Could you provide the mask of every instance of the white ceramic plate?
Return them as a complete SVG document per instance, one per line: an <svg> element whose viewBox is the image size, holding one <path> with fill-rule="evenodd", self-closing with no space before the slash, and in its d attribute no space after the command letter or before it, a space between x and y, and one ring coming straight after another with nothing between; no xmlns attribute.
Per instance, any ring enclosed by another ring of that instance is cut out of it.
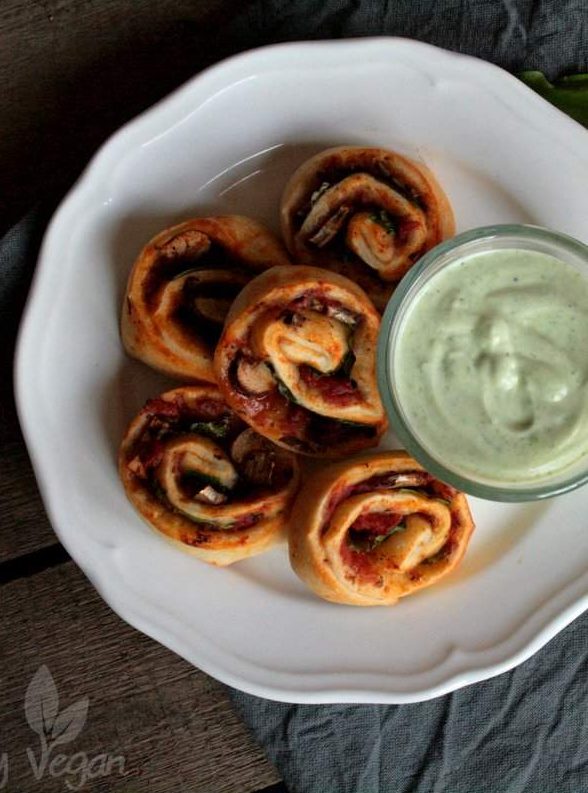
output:
<svg viewBox="0 0 588 793"><path fill-rule="evenodd" d="M214 569L176 550L144 525L126 499L117 477L115 458L124 427L145 399L172 384L124 357L119 340L118 317L126 276L139 247L156 231L195 214L235 212L254 215L276 228L279 195L288 176L303 159L328 146L345 143L388 146L418 158L433 168L454 204L459 230L501 222L529 222L549 226L588 241L588 138L585 131L506 73L486 63L406 40L378 39L276 46L238 56L205 72L116 134L100 151L58 211L46 235L17 353L17 394L21 420L50 518L60 539L109 604L122 618L222 681L260 696L296 702L407 702L423 700L505 671L533 653L588 606L588 548L584 489L544 504L508 505L471 500L478 527L463 565L449 580L386 610L333 606L314 597L290 570L284 546L225 570Z"/></svg>

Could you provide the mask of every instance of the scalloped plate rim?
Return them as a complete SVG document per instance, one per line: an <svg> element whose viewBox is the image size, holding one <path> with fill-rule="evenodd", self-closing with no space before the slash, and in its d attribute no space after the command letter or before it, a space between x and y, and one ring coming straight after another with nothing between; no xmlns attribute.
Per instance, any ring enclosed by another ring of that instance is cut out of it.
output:
<svg viewBox="0 0 588 793"><path fill-rule="evenodd" d="M350 675L324 673L299 675L300 687L291 687L270 681L262 684L247 677L235 668L233 655L211 645L212 653L199 652L168 625L158 623L146 611L147 604L118 582L107 581L108 564L77 544L79 539L70 533L62 503L58 503L59 482L54 480L34 428L33 399L26 387L28 352L36 337L35 318L42 310L43 280L51 275L51 249L69 215L80 211L80 204L99 186L93 182L109 160L119 162L138 145L147 145L155 136L137 143L147 127L180 110L191 93L219 81L219 91L241 81L232 79L234 72L257 65L258 74L266 69L277 70L281 64L271 66L272 60L283 60L286 66L303 58L305 50L342 52L346 49L377 50L379 55L423 55L434 60L469 64L468 80L475 82L476 76L487 79L499 89L509 86L557 132L564 132L580 146L586 146L585 130L502 69L484 61L408 39L376 37L333 41L294 42L267 46L241 53L212 66L191 79L115 132L98 150L56 211L46 231L18 336L15 360L15 389L18 415L45 506L57 536L105 601L126 622L166 646L220 681L254 695L285 702L308 703L376 703L397 704L424 701L489 678L511 669L530 657L588 607L588 592L579 597L575 596L555 615L548 615L534 634L515 651L492 664L475 663L427 687L403 692L386 689L379 674L358 671ZM514 635L521 633L528 624L538 620L547 609L544 603L519 624ZM442 665L457 654L465 658L484 655L485 650L471 653L454 646ZM163 132L185 121L199 104L171 122L165 122ZM577 578L559 591L555 597L561 598L578 583ZM355 684L340 685L337 678L354 677ZM293 675L273 669L271 673L279 677ZM314 63L302 66L309 71L318 67ZM314 677L320 679L317 687L309 685ZM248 73L242 80L256 76ZM506 641L493 647L498 650ZM485 83L485 90L493 90Z"/></svg>

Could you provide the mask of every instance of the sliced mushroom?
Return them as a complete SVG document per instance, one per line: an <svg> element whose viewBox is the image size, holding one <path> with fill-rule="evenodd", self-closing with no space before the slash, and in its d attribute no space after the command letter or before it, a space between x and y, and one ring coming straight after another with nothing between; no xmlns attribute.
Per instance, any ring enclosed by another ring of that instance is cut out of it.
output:
<svg viewBox="0 0 588 793"><path fill-rule="evenodd" d="M228 499L226 495L216 490L211 486L207 485L195 495L195 499L204 503L216 505L226 503Z"/></svg>
<svg viewBox="0 0 588 793"><path fill-rule="evenodd" d="M242 463L247 455L264 448L269 442L250 428L248 428L238 435L232 444L230 452L232 460L238 465Z"/></svg>
<svg viewBox="0 0 588 793"><path fill-rule="evenodd" d="M276 446L250 429L247 429L238 436L232 445L231 452L232 459L238 465L242 476L252 484L265 487L283 487L291 477L293 472L292 455L288 452Z"/></svg>
<svg viewBox="0 0 588 793"><path fill-rule="evenodd" d="M269 367L263 362L242 357L239 361L237 367L237 377L239 384L244 391L249 394L260 395L268 392L276 387L276 382Z"/></svg>
<svg viewBox="0 0 588 793"><path fill-rule="evenodd" d="M195 313L206 321L222 325L230 307L235 297L248 280L247 275L231 270L221 269L217 270L197 270L186 274L183 288L184 300L188 300Z"/></svg>
<svg viewBox="0 0 588 793"><path fill-rule="evenodd" d="M157 476L159 483L171 504L182 513L197 519L201 516L201 508L198 503L214 504L218 494L232 490L238 482L238 474L230 459L219 445L210 439L199 435L184 435L167 444L163 458L157 470ZM195 494L185 484L191 478L201 485Z"/></svg>
<svg viewBox="0 0 588 793"><path fill-rule="evenodd" d="M300 229L300 237L307 242L322 247L326 246L343 228L348 218L345 242L356 255L388 281L401 276L406 269L406 258L422 249L427 237L427 220L423 211L406 197L391 186L367 173L358 172L348 176L323 192L312 205ZM400 228L398 235L392 234L374 213L374 208L384 217L399 218Z"/></svg>
<svg viewBox="0 0 588 793"><path fill-rule="evenodd" d="M346 218L351 211L351 207L343 205L337 209L331 217L318 227L318 229L307 239L312 243L318 247L323 247L333 240L337 233L341 230Z"/></svg>
<svg viewBox="0 0 588 793"><path fill-rule="evenodd" d="M245 275L228 270L190 270L182 272L166 283L161 292L158 305L152 315L154 322L159 329L160 337L169 351L177 355L185 355L195 337L213 347L217 340L228 310L234 298L248 279Z"/></svg>
<svg viewBox="0 0 588 793"><path fill-rule="evenodd" d="M325 192L330 188L331 184L327 181L323 181L320 186L320 187L315 190L312 194L310 199L311 205L315 203L322 195Z"/></svg>
<svg viewBox="0 0 588 793"><path fill-rule="evenodd" d="M211 240L207 235L199 231L192 229L183 232L174 236L170 239L164 241L160 246L160 250L163 255L169 258L184 257L182 256L198 257L203 255L208 252L211 246Z"/></svg>
<svg viewBox="0 0 588 793"><path fill-rule="evenodd" d="M412 216L420 211L405 198L384 183L366 173L356 173L344 178L332 187L325 191L312 207L301 228L300 232L304 238L309 239L338 212L341 207L355 207L357 212L363 208L380 207L394 216Z"/></svg>
<svg viewBox="0 0 588 793"><path fill-rule="evenodd" d="M327 311L327 315L347 325L352 326L356 325L358 321L358 316L352 312L346 309L342 306L328 306Z"/></svg>
<svg viewBox="0 0 588 793"><path fill-rule="evenodd" d="M416 471L417 472L405 473L401 473L394 476L393 484L397 487L405 488L420 487L428 483L431 479L431 475L423 471L422 472Z"/></svg>

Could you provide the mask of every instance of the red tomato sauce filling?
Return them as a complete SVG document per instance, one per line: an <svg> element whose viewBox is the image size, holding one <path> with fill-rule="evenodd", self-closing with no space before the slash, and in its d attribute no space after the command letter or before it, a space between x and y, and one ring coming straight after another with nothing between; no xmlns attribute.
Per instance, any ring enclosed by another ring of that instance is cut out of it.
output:
<svg viewBox="0 0 588 793"><path fill-rule="evenodd" d="M333 375L325 375L318 372L311 367L303 364L299 368L299 374L301 379L306 385L319 393L325 400L337 405L345 405L352 404L357 401L358 391L357 384L349 377Z"/></svg>
<svg viewBox="0 0 588 793"><path fill-rule="evenodd" d="M374 565L374 560L370 554L365 553L355 550L349 546L345 540L341 545L340 551L342 560L347 567L356 575L370 583L375 583L381 578Z"/></svg>
<svg viewBox="0 0 588 793"><path fill-rule="evenodd" d="M383 511L381 512L367 512L359 516L350 527L350 531L360 532L368 538L380 536L390 531L402 522L403 516L397 513Z"/></svg>
<svg viewBox="0 0 588 793"><path fill-rule="evenodd" d="M326 529L338 505L353 495L377 490L410 489L417 488L433 498L440 498L451 501L459 491L437 480L429 473L422 471L407 471L403 472L377 475L352 485L341 486L333 490L324 512L323 528ZM381 511L379 512L367 512L359 516L349 528L349 532L361 533L366 542L366 550L355 548L349 543L350 534L348 533L341 544L340 550L342 561L357 575L372 583L379 579L375 563L379 555L369 548L376 538L389 533L402 522L404 516L391 512ZM442 550L442 558L447 558L454 552L457 544L455 535L459 527L459 521L454 518L448 539ZM415 481L411 486L403 484L403 480L409 476Z"/></svg>
<svg viewBox="0 0 588 793"><path fill-rule="evenodd" d="M161 462L165 446L163 441L176 434L186 431L190 424L200 421L213 421L221 418L227 414L227 407L219 400L204 398L193 404L187 404L182 395L178 395L172 400L157 398L149 399L141 412L147 419L141 434L127 454L128 464L135 475L143 479L149 478L150 474Z"/></svg>

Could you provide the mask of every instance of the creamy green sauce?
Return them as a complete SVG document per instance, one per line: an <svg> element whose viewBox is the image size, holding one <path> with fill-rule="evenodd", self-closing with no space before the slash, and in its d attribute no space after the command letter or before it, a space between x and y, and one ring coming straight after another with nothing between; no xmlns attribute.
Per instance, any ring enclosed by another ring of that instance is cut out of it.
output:
<svg viewBox="0 0 588 793"><path fill-rule="evenodd" d="M393 363L393 374L399 401L417 437L432 456L454 471L499 483L533 482L566 470L588 452L588 280L567 264L550 255L532 251L501 250L470 255L444 268L427 282L402 321Z"/></svg>

